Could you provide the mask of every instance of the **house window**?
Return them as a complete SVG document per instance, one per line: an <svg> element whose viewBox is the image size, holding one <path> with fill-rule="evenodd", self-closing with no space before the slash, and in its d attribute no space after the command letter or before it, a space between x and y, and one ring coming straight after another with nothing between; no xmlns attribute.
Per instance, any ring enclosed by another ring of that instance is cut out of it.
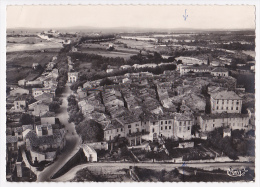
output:
<svg viewBox="0 0 260 187"><path fill-rule="evenodd" d="M109 131L107 131L107 134L109 134Z"/></svg>
<svg viewBox="0 0 260 187"><path fill-rule="evenodd" d="M131 128L131 125L128 125L128 128Z"/></svg>
<svg viewBox="0 0 260 187"><path fill-rule="evenodd" d="M153 125L155 125L155 122L153 122Z"/></svg>
<svg viewBox="0 0 260 187"><path fill-rule="evenodd" d="M123 130L123 128L121 128L121 133Z"/></svg>
<svg viewBox="0 0 260 187"><path fill-rule="evenodd" d="M165 121L165 124L167 124L167 121Z"/></svg>
<svg viewBox="0 0 260 187"><path fill-rule="evenodd" d="M171 121L168 121L168 124L171 124Z"/></svg>
<svg viewBox="0 0 260 187"><path fill-rule="evenodd" d="M222 104L224 104L224 100L223 99Z"/></svg>
<svg viewBox="0 0 260 187"><path fill-rule="evenodd" d="M213 124L213 127L215 127L215 124Z"/></svg>
<svg viewBox="0 0 260 187"><path fill-rule="evenodd" d="M218 107L217 105L217 109L218 111Z"/></svg>
<svg viewBox="0 0 260 187"><path fill-rule="evenodd" d="M181 120L180 122L180 127L181 125Z"/></svg>
<svg viewBox="0 0 260 187"><path fill-rule="evenodd" d="M231 107L231 110L233 110L233 107Z"/></svg>
<svg viewBox="0 0 260 187"><path fill-rule="evenodd" d="M229 100L227 100L227 104L229 104Z"/></svg>
<svg viewBox="0 0 260 187"><path fill-rule="evenodd" d="M165 130L167 130L167 126L165 126Z"/></svg>
<svg viewBox="0 0 260 187"><path fill-rule="evenodd" d="M188 126L187 128L188 132L190 130L190 126Z"/></svg>
<svg viewBox="0 0 260 187"><path fill-rule="evenodd" d="M215 122L215 119L213 119L213 122Z"/></svg>
<svg viewBox="0 0 260 187"><path fill-rule="evenodd" d="M238 107L236 107L236 110L238 110Z"/></svg>
<svg viewBox="0 0 260 187"><path fill-rule="evenodd" d="M163 130L163 127L161 127L161 130Z"/></svg>
<svg viewBox="0 0 260 187"><path fill-rule="evenodd" d="M223 107L221 107L221 110L223 110Z"/></svg>
<svg viewBox="0 0 260 187"><path fill-rule="evenodd" d="M238 105L239 105L239 102L235 103Z"/></svg>
<svg viewBox="0 0 260 187"><path fill-rule="evenodd" d="M181 132L181 127L179 127L179 132Z"/></svg>
<svg viewBox="0 0 260 187"><path fill-rule="evenodd" d="M161 121L161 125L163 125L163 121Z"/></svg>
<svg viewBox="0 0 260 187"><path fill-rule="evenodd" d="M219 100L217 100L217 105L219 102Z"/></svg>
<svg viewBox="0 0 260 187"><path fill-rule="evenodd" d="M131 130L129 130L129 134L131 134Z"/></svg>
<svg viewBox="0 0 260 187"><path fill-rule="evenodd" d="M228 110L228 107L226 107L226 110Z"/></svg>
<svg viewBox="0 0 260 187"><path fill-rule="evenodd" d="M171 129L171 126L169 126L169 129Z"/></svg>
<svg viewBox="0 0 260 187"><path fill-rule="evenodd" d="M117 131L118 132L119 132L118 128Z"/></svg>
<svg viewBox="0 0 260 187"><path fill-rule="evenodd" d="M155 130L154 131L154 127L152 130L153 134Z"/></svg>

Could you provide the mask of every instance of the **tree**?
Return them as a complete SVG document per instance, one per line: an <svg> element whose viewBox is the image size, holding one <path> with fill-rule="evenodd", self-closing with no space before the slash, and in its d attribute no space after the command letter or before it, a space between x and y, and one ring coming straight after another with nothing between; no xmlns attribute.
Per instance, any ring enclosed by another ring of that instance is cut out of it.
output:
<svg viewBox="0 0 260 187"><path fill-rule="evenodd" d="M19 122L23 125L33 124L34 122L33 117L31 115L27 114L22 114L21 118L20 118Z"/></svg>
<svg viewBox="0 0 260 187"><path fill-rule="evenodd" d="M67 99L68 100L68 104L69 106L73 105L77 105L76 97L74 95L70 95Z"/></svg>
<svg viewBox="0 0 260 187"><path fill-rule="evenodd" d="M100 86L109 85L115 84L113 81L107 78L106 78L102 79L102 81L100 82Z"/></svg>
<svg viewBox="0 0 260 187"><path fill-rule="evenodd" d="M57 112L57 111L60 107L60 103L57 101L53 101L51 104L50 102L49 109L52 113L53 112Z"/></svg>
<svg viewBox="0 0 260 187"><path fill-rule="evenodd" d="M76 126L76 130L77 132L81 137L83 141L88 142L95 142L102 141L104 137L104 131L103 133L102 125L91 119L92 120L85 119L85 120L81 122Z"/></svg>

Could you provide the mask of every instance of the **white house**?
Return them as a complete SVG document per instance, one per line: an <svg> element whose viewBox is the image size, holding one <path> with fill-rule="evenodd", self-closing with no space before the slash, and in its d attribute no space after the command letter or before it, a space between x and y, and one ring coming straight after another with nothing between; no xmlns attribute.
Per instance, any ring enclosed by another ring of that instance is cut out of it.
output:
<svg viewBox="0 0 260 187"><path fill-rule="evenodd" d="M207 132L212 131L216 128L222 127L227 128L234 129L232 130L239 129L248 129L249 121L249 116L246 114L228 113L222 113L220 114L208 114L202 115L198 117L198 124L200 127L202 132L207 131Z"/></svg>
<svg viewBox="0 0 260 187"><path fill-rule="evenodd" d="M68 72L68 82L72 83L77 81L79 73L77 72Z"/></svg>
<svg viewBox="0 0 260 187"><path fill-rule="evenodd" d="M211 113L220 113L224 112L231 113L241 113L242 105L242 98L238 96L235 92L231 91L223 91L219 92L216 92L211 94L211 99L210 97L211 105Z"/></svg>
<svg viewBox="0 0 260 187"><path fill-rule="evenodd" d="M216 67L218 68L214 68L211 72L212 75L217 77L221 76L224 77L228 77L228 70L224 68Z"/></svg>

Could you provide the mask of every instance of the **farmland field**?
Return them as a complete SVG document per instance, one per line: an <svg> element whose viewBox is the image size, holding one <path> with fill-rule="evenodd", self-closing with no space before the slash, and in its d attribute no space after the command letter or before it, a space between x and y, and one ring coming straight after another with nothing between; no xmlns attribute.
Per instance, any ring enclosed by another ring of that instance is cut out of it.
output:
<svg viewBox="0 0 260 187"><path fill-rule="evenodd" d="M119 57L123 58L126 60L130 58L130 56L135 55L140 52L138 51L140 50L124 48L122 45L123 44L118 44L114 43L115 50L111 51L106 50L108 43L102 43L100 44L83 44L79 46L78 45L78 50L84 53L92 54L96 54L107 57L114 57L112 58Z"/></svg>
<svg viewBox="0 0 260 187"><path fill-rule="evenodd" d="M6 49L7 52L24 51L37 50L39 50L57 48L59 49L62 48L62 44L60 43L47 42L43 42L41 43L32 44L28 44L18 43L20 44L12 43L8 43Z"/></svg>
<svg viewBox="0 0 260 187"><path fill-rule="evenodd" d="M255 51L242 51L244 54L252 56L254 59L256 54Z"/></svg>
<svg viewBox="0 0 260 187"><path fill-rule="evenodd" d="M34 63L38 63L42 66L44 67L47 63L51 61L52 57L57 55L57 53L55 52L48 52L43 53L39 52L27 51L29 52L10 52L6 54L7 73L6 71L7 79L6 77L7 84L10 83L17 83L17 81L25 78L29 75L32 70L32 64Z"/></svg>

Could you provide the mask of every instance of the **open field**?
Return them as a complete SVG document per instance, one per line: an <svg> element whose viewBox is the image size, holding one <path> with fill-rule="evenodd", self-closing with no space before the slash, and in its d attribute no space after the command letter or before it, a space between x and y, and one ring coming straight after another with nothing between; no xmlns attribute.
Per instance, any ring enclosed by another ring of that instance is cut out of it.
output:
<svg viewBox="0 0 260 187"><path fill-rule="evenodd" d="M91 54L96 54L107 57L114 57L112 58L119 57L123 58L126 60L130 58L130 56L135 55L139 53L139 50L135 49L124 48L122 44L113 43L115 48L113 51L109 51L105 49L108 47L109 43L101 43L99 44L81 44L78 48L80 52Z"/></svg>
<svg viewBox="0 0 260 187"><path fill-rule="evenodd" d="M130 48L138 49L141 50L139 49L149 50L153 50L155 48L154 44L151 43L147 41L134 40L128 39L118 39L117 41L125 44Z"/></svg>
<svg viewBox="0 0 260 187"><path fill-rule="evenodd" d="M24 51L37 50L38 50L58 48L58 49L62 48L62 44L61 43L45 42L41 42L43 43L29 44L14 44L8 43L6 49L7 52Z"/></svg>
<svg viewBox="0 0 260 187"><path fill-rule="evenodd" d="M46 52L42 53L30 51L31 52L15 52L7 53L6 57L7 71L6 70L7 79L6 77L7 84L13 83L17 83L17 81L26 78L32 71L32 64L34 63L38 63L42 66L44 67L47 63L51 61L52 57L57 55L57 53L55 52Z"/></svg>
<svg viewBox="0 0 260 187"><path fill-rule="evenodd" d="M59 49L63 47L61 43L57 43L45 40L45 39L40 38L37 36L25 37L27 36L21 36L19 37L8 37L6 38L7 42L6 49L7 52L21 51L36 50L50 49L54 48L58 48Z"/></svg>
<svg viewBox="0 0 260 187"><path fill-rule="evenodd" d="M244 54L252 56L254 59L256 54L255 51L242 51Z"/></svg>
<svg viewBox="0 0 260 187"><path fill-rule="evenodd" d="M29 44L33 44L43 42L46 40L43 40L38 37L7 37L7 43L14 43Z"/></svg>

